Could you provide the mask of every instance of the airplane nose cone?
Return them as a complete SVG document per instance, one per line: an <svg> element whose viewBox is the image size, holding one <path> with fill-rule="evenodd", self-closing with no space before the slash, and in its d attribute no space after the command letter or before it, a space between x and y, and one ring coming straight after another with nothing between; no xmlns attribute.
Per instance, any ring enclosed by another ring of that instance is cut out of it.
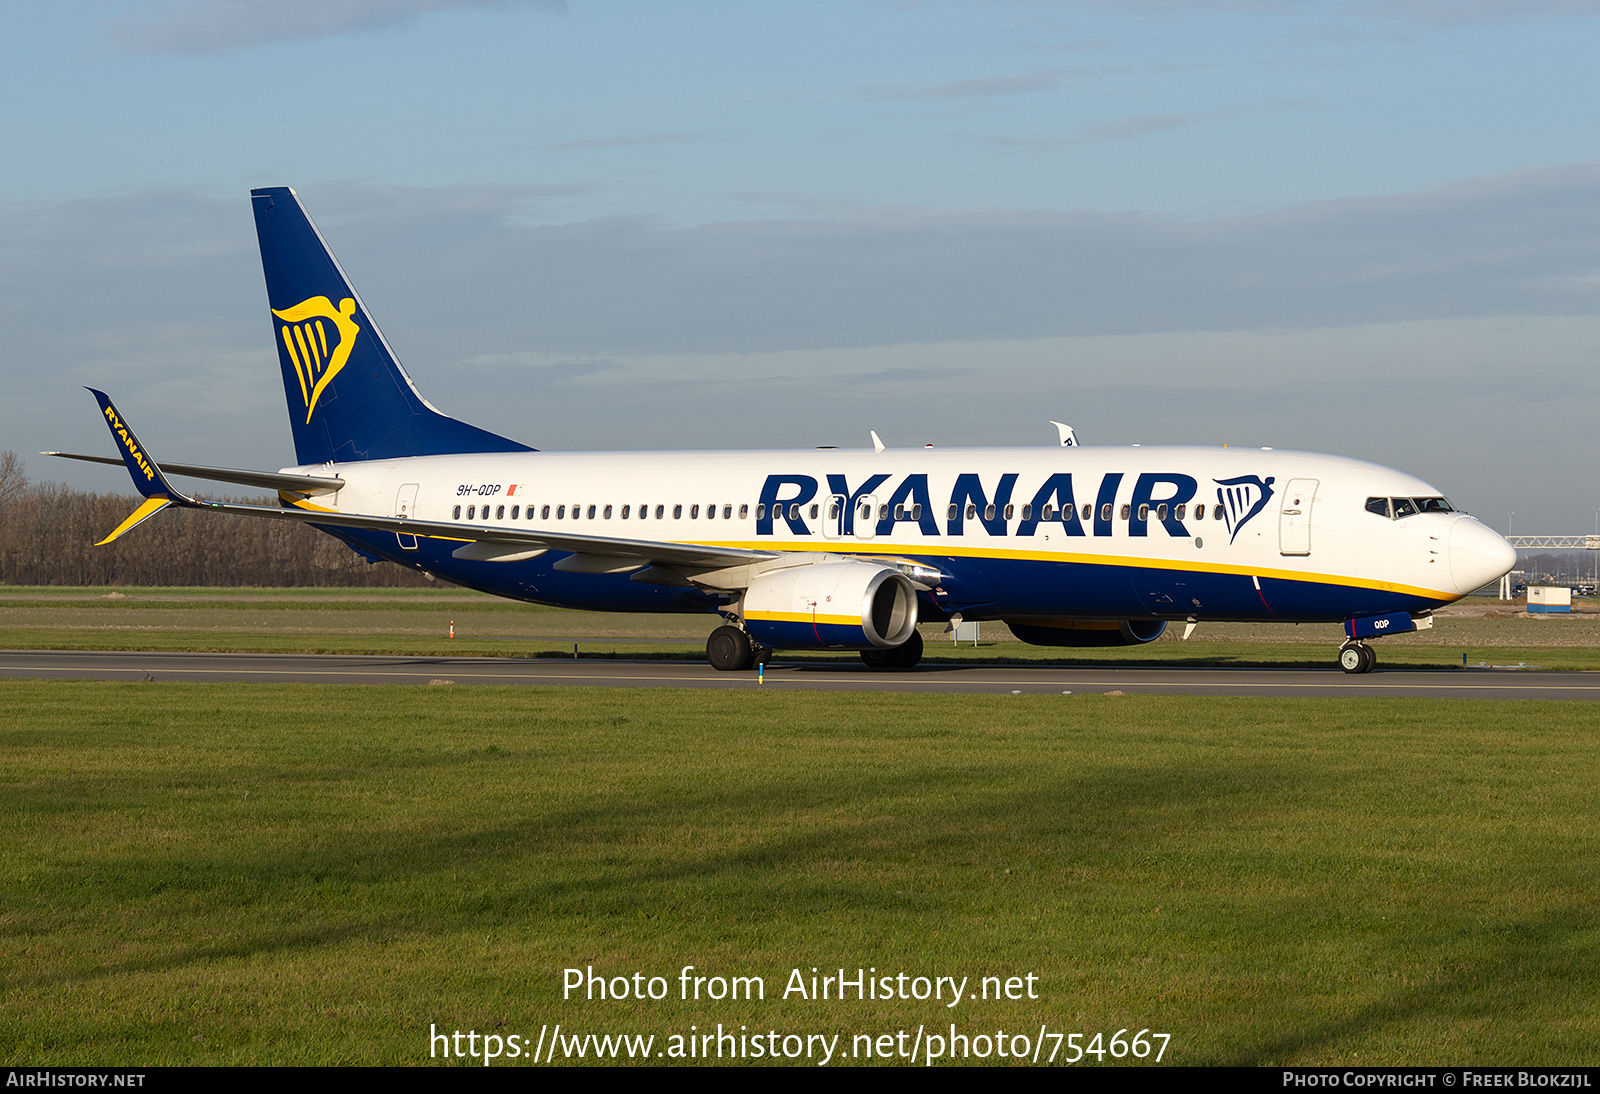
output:
<svg viewBox="0 0 1600 1094"><path fill-rule="evenodd" d="M1450 569L1456 592L1465 595L1496 581L1514 567L1518 558L1515 549L1500 535L1473 518L1463 516L1452 525L1448 546Z"/></svg>

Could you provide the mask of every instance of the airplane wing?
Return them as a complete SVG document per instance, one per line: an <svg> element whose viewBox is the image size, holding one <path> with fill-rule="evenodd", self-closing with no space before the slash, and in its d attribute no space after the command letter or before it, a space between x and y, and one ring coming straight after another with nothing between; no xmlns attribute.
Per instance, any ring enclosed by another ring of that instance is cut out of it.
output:
<svg viewBox="0 0 1600 1094"><path fill-rule="evenodd" d="M549 549L574 552L599 559L638 560L640 565L651 563L703 566L732 566L778 558L778 553L727 547L605 537L535 529L519 529L342 513L295 500L293 509L198 501L189 503L194 507L312 525L382 531L459 541L484 547L469 553L464 548L455 552L458 557L486 560L528 557Z"/></svg>
<svg viewBox="0 0 1600 1094"><path fill-rule="evenodd" d="M155 463L105 393L89 388L99 402L114 439L123 450L123 458L75 457L95 462L124 463L146 502L96 546L108 544L167 506L201 509L318 526L392 532L462 542L455 556L484 561L511 561L532 557L551 549L573 552L575 558L558 561L558 568L598 573L631 571L652 564L708 569L746 565L779 557L779 553L728 547L606 537L536 529L518 529L348 513L325 508L290 493L306 494L305 477ZM194 470L228 473L237 477L219 479L250 485L277 485L288 508L195 500L170 486L162 472L189 473ZM343 484L339 479L312 479L318 484Z"/></svg>
<svg viewBox="0 0 1600 1094"><path fill-rule="evenodd" d="M215 481L295 493L312 496L336 492L344 486L343 480L335 477L274 473L249 470L169 463L163 462L158 465L160 472ZM123 458L76 454L55 451L45 451L41 455L119 466L124 464Z"/></svg>

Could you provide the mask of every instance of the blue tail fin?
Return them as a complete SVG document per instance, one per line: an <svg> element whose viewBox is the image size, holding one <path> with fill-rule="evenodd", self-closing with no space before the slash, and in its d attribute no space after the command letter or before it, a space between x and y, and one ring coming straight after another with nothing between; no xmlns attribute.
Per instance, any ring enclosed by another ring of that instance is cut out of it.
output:
<svg viewBox="0 0 1600 1094"><path fill-rule="evenodd" d="M527 446L441 414L422 398L394 356L295 194L287 186L252 190L252 202L298 462L303 465L454 453L532 451Z"/></svg>

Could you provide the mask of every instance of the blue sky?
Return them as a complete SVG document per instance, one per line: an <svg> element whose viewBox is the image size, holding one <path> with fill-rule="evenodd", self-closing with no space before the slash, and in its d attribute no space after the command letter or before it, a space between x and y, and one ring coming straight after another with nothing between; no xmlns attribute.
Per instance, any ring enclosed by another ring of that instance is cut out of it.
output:
<svg viewBox="0 0 1600 1094"><path fill-rule="evenodd" d="M1501 529L1559 532L1591 529L1599 500L1588 437L1600 340L1600 84L1593 75L1600 2L1159 2L646 3L431 0L13 0L0 11L0 368L13 395L0 410L0 449L104 449L85 383L109 389L160 458L277 467L290 455L247 199L251 185L295 185L423 391L445 411L544 448L667 448L859 445L874 427L891 443L1049 444L1058 417L1090 443L1254 443L1357 455L1417 472ZM30 456L31 473L120 490L112 474Z"/></svg>

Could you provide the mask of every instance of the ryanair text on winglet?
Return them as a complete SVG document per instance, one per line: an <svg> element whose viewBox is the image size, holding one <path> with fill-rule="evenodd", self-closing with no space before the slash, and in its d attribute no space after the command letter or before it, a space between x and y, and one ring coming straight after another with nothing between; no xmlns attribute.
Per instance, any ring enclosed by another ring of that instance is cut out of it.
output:
<svg viewBox="0 0 1600 1094"><path fill-rule="evenodd" d="M148 481L155 481L155 473L143 453L134 442L129 431L112 407L107 406L104 411L114 433L118 436L129 455L137 464Z"/></svg>

